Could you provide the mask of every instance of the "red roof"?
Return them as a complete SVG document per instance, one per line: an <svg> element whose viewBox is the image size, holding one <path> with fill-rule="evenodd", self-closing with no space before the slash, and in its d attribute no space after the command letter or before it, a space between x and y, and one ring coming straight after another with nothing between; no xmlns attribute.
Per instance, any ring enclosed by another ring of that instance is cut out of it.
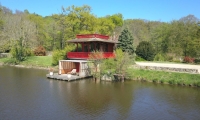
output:
<svg viewBox="0 0 200 120"><path fill-rule="evenodd" d="M79 34L81 35L76 35L76 38L80 39L81 38L98 38L108 40L109 38L109 36L98 34Z"/></svg>
<svg viewBox="0 0 200 120"><path fill-rule="evenodd" d="M117 41L110 39L109 40L109 36L97 34L82 34L80 35L76 35L76 39L69 40L67 41L73 43L88 42L96 42L94 41L99 42L114 43L117 43Z"/></svg>

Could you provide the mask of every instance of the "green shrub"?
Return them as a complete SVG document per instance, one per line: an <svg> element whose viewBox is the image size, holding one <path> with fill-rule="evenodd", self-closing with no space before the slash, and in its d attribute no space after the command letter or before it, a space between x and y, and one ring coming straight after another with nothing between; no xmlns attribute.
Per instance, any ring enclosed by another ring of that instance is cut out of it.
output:
<svg viewBox="0 0 200 120"><path fill-rule="evenodd" d="M23 46L23 41L22 43L23 39L24 38L20 38L20 40L16 41L16 42L12 47L10 53L15 64L19 64L18 63L25 60L27 56L26 52L26 48L27 47Z"/></svg>
<svg viewBox="0 0 200 120"><path fill-rule="evenodd" d="M52 61L52 65L58 65L59 61L59 60L63 60L66 59L66 52L63 50L55 50L56 51L53 51L52 59L53 59Z"/></svg>
<svg viewBox="0 0 200 120"><path fill-rule="evenodd" d="M13 58L9 58L5 60L4 63L5 64L10 64L8 65L13 64L17 64L19 62L15 61L17 60Z"/></svg>
<svg viewBox="0 0 200 120"><path fill-rule="evenodd" d="M150 61L154 60L155 52L155 51L151 43L146 41L141 41L143 42L140 42L136 49L136 54L144 59L148 61Z"/></svg>
<svg viewBox="0 0 200 120"><path fill-rule="evenodd" d="M158 83L160 81L156 78L152 80L153 82Z"/></svg>
<svg viewBox="0 0 200 120"><path fill-rule="evenodd" d="M183 85L188 86L190 85L190 81L186 80L184 80L183 83Z"/></svg>
<svg viewBox="0 0 200 120"><path fill-rule="evenodd" d="M34 53L30 48L26 48L26 55L29 56L33 56L34 54Z"/></svg>
<svg viewBox="0 0 200 120"><path fill-rule="evenodd" d="M22 37L18 40L17 40L14 42L12 47L10 51L11 59L12 59L11 62L14 62L12 63L17 64L25 60L26 60L27 56L31 56L32 54L32 52L30 48L23 43L23 39Z"/></svg>
<svg viewBox="0 0 200 120"><path fill-rule="evenodd" d="M200 64L200 59L196 58L195 60L194 58L194 63L199 64Z"/></svg>
<svg viewBox="0 0 200 120"><path fill-rule="evenodd" d="M136 77L134 70L132 68L128 68L126 72L126 77L128 78L132 78L132 79Z"/></svg>
<svg viewBox="0 0 200 120"><path fill-rule="evenodd" d="M161 78L160 83L164 83L163 84L166 82L164 81L166 80L162 79Z"/></svg>
<svg viewBox="0 0 200 120"><path fill-rule="evenodd" d="M172 79L167 82L170 84L176 84L176 80Z"/></svg>
<svg viewBox="0 0 200 120"><path fill-rule="evenodd" d="M175 59L171 62L180 63L181 63L181 61L177 59Z"/></svg>
<svg viewBox="0 0 200 120"><path fill-rule="evenodd" d="M105 75L112 78L113 81L114 79L115 70L113 69L109 69L111 70L104 70L100 73L100 77L101 76Z"/></svg>
<svg viewBox="0 0 200 120"><path fill-rule="evenodd" d="M104 59L101 65L102 74L106 74L107 72L111 72L112 73L116 72L115 66L116 66L115 62L113 58L108 58L110 59Z"/></svg>
<svg viewBox="0 0 200 120"><path fill-rule="evenodd" d="M146 61L146 60L140 57L141 56L136 56L135 60L138 61Z"/></svg>
<svg viewBox="0 0 200 120"><path fill-rule="evenodd" d="M200 87L200 81L196 83L197 87Z"/></svg>
<svg viewBox="0 0 200 120"><path fill-rule="evenodd" d="M55 65L53 66L58 65L60 59L61 60L67 59L67 53L74 50L75 48L75 46L73 45L68 45L64 48L66 49L60 50L54 50L52 56L53 61L52 59L52 65Z"/></svg>
<svg viewBox="0 0 200 120"><path fill-rule="evenodd" d="M177 83L179 85L183 85L183 80L178 80Z"/></svg>
<svg viewBox="0 0 200 120"><path fill-rule="evenodd" d="M165 57L166 62L167 61L168 61L172 62L173 60L173 56L167 55Z"/></svg>
<svg viewBox="0 0 200 120"><path fill-rule="evenodd" d="M126 71L132 63L132 61L129 54L126 52L124 52L120 49L116 49L115 52L115 57L116 55L115 60L115 67L114 68L116 69L116 73L119 74L125 74L126 72Z"/></svg>
<svg viewBox="0 0 200 120"><path fill-rule="evenodd" d="M116 49L115 52L115 56L117 56L113 59L114 58L104 59L102 62L100 66L101 75L106 75L111 76L115 74L122 75L124 75L126 79L131 78L132 76L131 70L129 68L131 64L132 64L134 60L130 58L132 57L126 52L124 52L120 49Z"/></svg>
<svg viewBox="0 0 200 120"><path fill-rule="evenodd" d="M165 61L165 57L160 53L159 53L157 54L156 54L155 58L154 56L154 61Z"/></svg>

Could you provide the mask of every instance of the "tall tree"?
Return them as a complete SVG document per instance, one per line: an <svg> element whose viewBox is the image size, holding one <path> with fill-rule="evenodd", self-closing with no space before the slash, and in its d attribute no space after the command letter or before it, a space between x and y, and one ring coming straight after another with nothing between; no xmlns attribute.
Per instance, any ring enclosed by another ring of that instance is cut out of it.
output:
<svg viewBox="0 0 200 120"><path fill-rule="evenodd" d="M43 17L39 15L34 13L35 14L28 14L28 16L29 20L35 23L36 33L36 40L37 40L39 45L37 46L41 45L44 46L46 41L45 42L46 38L46 34L45 27L44 18Z"/></svg>
<svg viewBox="0 0 200 120"><path fill-rule="evenodd" d="M45 18L45 23L46 39L45 46L47 50L51 51L56 49L60 48L59 40L58 39L58 35L59 27L56 22L56 18L55 20L54 15L46 17Z"/></svg>
<svg viewBox="0 0 200 120"><path fill-rule="evenodd" d="M121 35L120 35L118 40L117 47L122 49L123 52L128 52L129 54L133 54L134 53L133 40L134 40L131 34L128 29L127 27L126 29L124 29L121 33Z"/></svg>
<svg viewBox="0 0 200 120"><path fill-rule="evenodd" d="M3 48L3 51L9 51L17 39L18 41L22 38L23 38L22 41L24 42L22 42L24 46L31 48L35 47L35 46L37 43L37 41L35 41L35 31L36 33L35 25L34 23L27 19L25 14L4 14L3 19L4 23L2 33L0 34L1 36L1 40L0 45L2 50Z"/></svg>
<svg viewBox="0 0 200 120"><path fill-rule="evenodd" d="M122 28L128 28L132 35L133 35L134 41L134 47L135 47L140 43L138 42L145 41L149 41L151 40L151 36L154 29L162 23L158 21L151 21L140 19L126 19L128 20L124 20L124 24Z"/></svg>
<svg viewBox="0 0 200 120"><path fill-rule="evenodd" d="M96 22L96 18L91 12L91 7L87 5L84 5L80 7L72 6L69 7L64 10L65 15L67 15L66 20L67 24L70 29L68 29L68 32L70 32L72 36L69 36L69 38L74 38L76 34L85 33L94 33L96 31L95 27L97 23Z"/></svg>
<svg viewBox="0 0 200 120"><path fill-rule="evenodd" d="M91 7L87 5L84 5L80 7L77 7L73 5L66 8L62 7L62 13L58 15L54 15L55 18L57 22L58 28L59 28L58 33L59 37L58 38L60 42L60 48L63 49L66 43L66 40L73 39L74 39L77 34L95 33L95 32L97 28L97 24L96 17L92 14L91 13Z"/></svg>
<svg viewBox="0 0 200 120"><path fill-rule="evenodd" d="M136 54L146 60L151 61L154 59L155 53L154 49L151 43L146 41L141 41L143 42L140 42L136 49Z"/></svg>
<svg viewBox="0 0 200 120"><path fill-rule="evenodd" d="M102 17L98 19L98 23L97 32L101 34L107 35L111 35L115 27L115 26L112 20L108 18L104 17Z"/></svg>
<svg viewBox="0 0 200 120"><path fill-rule="evenodd" d="M197 37L198 39L198 37L196 33L198 33L198 28L197 24L199 20L193 15L189 15L187 16L182 18L177 22L180 22L180 26L182 26L181 34L183 35L182 41L181 48L182 46L184 56L189 56L193 57L197 56L198 46L197 48L198 42Z"/></svg>
<svg viewBox="0 0 200 120"><path fill-rule="evenodd" d="M168 45L169 41L169 38L168 38L170 34L171 29L170 28L170 24L166 23L163 23L161 24L154 29L151 34L151 42L155 48L157 54L158 53L167 53L169 50L169 43Z"/></svg>

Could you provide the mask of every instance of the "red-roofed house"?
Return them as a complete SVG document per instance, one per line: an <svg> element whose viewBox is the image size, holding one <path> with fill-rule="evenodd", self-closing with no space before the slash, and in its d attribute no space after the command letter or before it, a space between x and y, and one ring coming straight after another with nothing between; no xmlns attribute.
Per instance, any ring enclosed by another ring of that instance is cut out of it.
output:
<svg viewBox="0 0 200 120"><path fill-rule="evenodd" d="M79 76L84 77L91 75L88 69L89 68L87 64L88 61L86 60L89 58L89 54L94 51L102 51L103 53L103 58L114 58L114 48L117 41L115 41L111 39L109 39L109 36L102 35L98 34L84 34L82 35L77 35L76 38L68 41L69 43L73 43L76 44L77 48L76 48L75 52L68 52L67 54L67 58L70 60L60 60L59 63L59 74L65 74L69 73L72 69L75 69Z"/></svg>

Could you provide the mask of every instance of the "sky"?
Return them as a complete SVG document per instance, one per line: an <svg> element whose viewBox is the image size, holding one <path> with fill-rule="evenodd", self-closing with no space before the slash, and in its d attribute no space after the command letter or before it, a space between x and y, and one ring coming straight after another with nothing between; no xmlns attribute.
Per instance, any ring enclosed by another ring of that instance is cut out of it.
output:
<svg viewBox="0 0 200 120"><path fill-rule="evenodd" d="M144 19L152 21L171 22L169 21L175 20L179 20L179 19L188 15L191 14L200 19L200 0L0 0L0 4L10 9L14 12L16 10L24 11L26 9L31 13L35 13L44 16L49 16L53 14L57 14L61 13L61 7L67 8L68 7L73 5L78 6L89 5L92 9L92 14L96 15L98 17L103 17L107 15L111 15L115 14L120 13L122 14L124 19Z"/></svg>

